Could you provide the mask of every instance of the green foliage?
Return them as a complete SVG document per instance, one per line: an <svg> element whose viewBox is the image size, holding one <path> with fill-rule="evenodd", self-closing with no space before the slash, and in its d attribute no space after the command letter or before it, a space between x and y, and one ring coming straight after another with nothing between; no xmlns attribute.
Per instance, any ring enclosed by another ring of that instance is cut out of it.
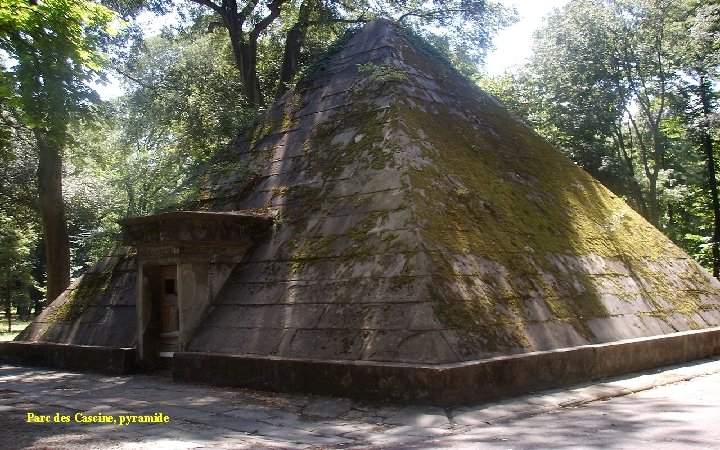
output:
<svg viewBox="0 0 720 450"><path fill-rule="evenodd" d="M0 5L0 46L12 59L9 67L3 68L0 93L4 93L6 103L18 109L24 122L28 127L48 130L53 143L62 144L68 139L65 134L66 126L76 114L86 112L97 96L86 83L96 78L106 59L104 51L109 43L114 15L109 9L87 0L50 0L34 3L21 0L5 0Z"/></svg>
<svg viewBox="0 0 720 450"><path fill-rule="evenodd" d="M361 27L356 26L347 28L326 47L316 51L316 55L310 61L298 74L296 78L296 82L303 79L316 70L326 65L332 55L342 48Z"/></svg>
<svg viewBox="0 0 720 450"><path fill-rule="evenodd" d="M472 67L466 54L461 56L454 53L448 44L447 38L442 37L429 33L422 33L409 25L402 25L399 30L402 34L415 45L422 49L438 63L442 64L448 69L466 76L472 77L477 75L477 66ZM466 70L458 70L463 67ZM457 66L454 63L460 62Z"/></svg>
<svg viewBox="0 0 720 450"><path fill-rule="evenodd" d="M32 275L33 268L30 256L37 240L37 235L32 224L24 223L17 218L6 215L0 211L0 266L2 270L0 274L0 303L6 311L12 306L26 306L30 305L29 288L37 288L36 283Z"/></svg>
<svg viewBox="0 0 720 450"><path fill-rule="evenodd" d="M37 192L36 188L35 173L37 165L37 157L34 147L33 137L29 130L20 122L15 111L6 109L0 103L0 133L5 137L5 141L0 141L0 163L4 169L0 175L0 210L9 215L32 215L35 205Z"/></svg>
<svg viewBox="0 0 720 450"><path fill-rule="evenodd" d="M31 322L31 320L24 320L19 317L15 317L12 321L12 327L10 331L4 330L0 330L0 341L11 341L15 339Z"/></svg>
<svg viewBox="0 0 720 450"><path fill-rule="evenodd" d="M123 146L144 146L148 148L173 147L179 152L176 163L205 160L237 134L239 128L255 116L256 110L245 103L238 96L241 86L241 81L233 66L229 42L224 34L187 30L176 36L159 36L148 39L123 70L129 75L128 94L120 100L116 112L120 114L123 132L120 138Z"/></svg>
<svg viewBox="0 0 720 450"><path fill-rule="evenodd" d="M451 60L463 74L475 73L479 64L483 62L487 51L492 45L492 38L498 30L515 22L517 18L515 10L506 8L499 3L483 0L391 0L382 5L384 14L401 22L433 44Z"/></svg>
<svg viewBox="0 0 720 450"><path fill-rule="evenodd" d="M126 94L116 99L93 120L79 123L70 130L76 138L68 153L66 164L65 196L67 200L69 228L73 253L72 267L75 275L112 249L120 236L119 219L145 215L160 210L170 209L195 193L186 189L186 179L214 153L225 147L256 114L256 110L243 103L239 97L239 79L232 62L227 37L221 32L207 33L203 27L193 27L149 38L137 47L132 58L120 70L127 75Z"/></svg>
<svg viewBox="0 0 720 450"><path fill-rule="evenodd" d="M88 83L102 78L100 72L107 60L107 50L118 22L114 22L115 14L105 7L87 0L47 0L40 2L29 2L21 0L7 0L0 3L0 49L8 58L0 73L0 94L5 111L18 119L15 129L25 128L24 134L32 134L32 146L37 150L38 206L43 224L47 269L48 296L54 298L62 292L69 280L69 251L62 194L62 157L67 146L72 140L68 130L73 122L90 116L98 99ZM9 217L18 218L23 216L13 209ZM11 153L17 154L19 149L11 149Z"/></svg>
<svg viewBox="0 0 720 450"><path fill-rule="evenodd" d="M379 17L385 17L400 21L439 47L465 73L476 73L478 64L483 61L493 35L501 28L516 20L515 10L505 8L501 4L484 0L445 0L441 1L397 0L378 2L361 1L346 3L336 1L304 0L295 1L275 0L263 4L251 0L229 3L210 0L188 0L192 4L199 5L213 17L212 22L205 21L209 29L225 27L232 46L234 62L240 73L242 92L250 104L263 105L268 96L262 93L272 89L272 83L282 83L278 90L283 93L299 72L306 74L319 66L311 64L335 38L342 35L343 30ZM150 10L162 10L162 0L105 0L126 15L134 15L143 5Z"/></svg>

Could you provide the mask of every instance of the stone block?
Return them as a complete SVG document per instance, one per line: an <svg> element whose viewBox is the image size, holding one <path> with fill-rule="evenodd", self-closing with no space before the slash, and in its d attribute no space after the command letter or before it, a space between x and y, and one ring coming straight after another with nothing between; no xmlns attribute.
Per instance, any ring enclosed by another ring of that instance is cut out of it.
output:
<svg viewBox="0 0 720 450"><path fill-rule="evenodd" d="M716 327L711 329L685 333L683 337L684 341L685 361L690 361L720 354L720 327Z"/></svg>
<svg viewBox="0 0 720 450"><path fill-rule="evenodd" d="M262 282L239 282L226 284L222 292L223 304L275 304L279 303L283 293L294 283L286 281L278 281L273 280Z"/></svg>
<svg viewBox="0 0 720 450"><path fill-rule="evenodd" d="M699 315L708 326L718 326L720 323L720 307L711 307L709 308L702 308L698 310L697 315Z"/></svg>
<svg viewBox="0 0 720 450"><path fill-rule="evenodd" d="M681 335L675 334L650 338L641 338L604 344L595 346L595 365L591 374L593 378L597 378L642 370L653 367L658 367L675 363L685 361L684 339Z"/></svg>
<svg viewBox="0 0 720 450"><path fill-rule="evenodd" d="M0 342L0 361L13 364L24 364L32 366L43 366L66 370L77 370L118 375L133 373L135 369L135 348L117 348L97 346L89 346L34 342Z"/></svg>
<svg viewBox="0 0 720 450"><path fill-rule="evenodd" d="M191 341L187 348L193 351L212 352L231 354L257 354L266 355L275 353L285 332L282 328L271 327L265 328L241 328L205 327L201 326Z"/></svg>
<svg viewBox="0 0 720 450"><path fill-rule="evenodd" d="M653 311L654 307L645 296L638 293L634 294L617 292L613 293L600 293L598 298L609 315L627 315Z"/></svg>
<svg viewBox="0 0 720 450"><path fill-rule="evenodd" d="M317 324L325 309L326 305L306 304L293 304L289 305L215 305L208 318L213 327L228 328L314 328Z"/></svg>
<svg viewBox="0 0 720 450"><path fill-rule="evenodd" d="M326 304L322 317L317 325L318 328L325 329L331 328L361 330L406 330L415 312L411 305L403 304L382 303L338 304Z"/></svg>
<svg viewBox="0 0 720 450"><path fill-rule="evenodd" d="M543 298L533 297L524 300L523 304L524 306L524 311L529 321L536 321L541 322L551 320L553 317L552 313L549 309L546 302Z"/></svg>
<svg viewBox="0 0 720 450"><path fill-rule="evenodd" d="M103 322L105 318L108 313L108 307L96 307L92 306L87 308L79 320L82 323L96 323Z"/></svg>
<svg viewBox="0 0 720 450"><path fill-rule="evenodd" d="M363 360L374 361L390 361L420 364L440 364L458 362L458 357L445 340L443 334L438 331L399 331L378 330L367 333L366 344L362 357Z"/></svg>
<svg viewBox="0 0 720 450"><path fill-rule="evenodd" d="M296 331L287 345L281 345L278 349L278 354L290 357L317 359L340 359L355 360L359 359L365 344L362 338L362 332L358 330L326 329L305 330L301 329Z"/></svg>
<svg viewBox="0 0 720 450"><path fill-rule="evenodd" d="M568 323L556 321L545 321L526 324L523 330L526 338L529 342L531 348L537 351L542 350L550 350L558 348L580 346L589 344L588 340L579 333L577 329Z"/></svg>
<svg viewBox="0 0 720 450"><path fill-rule="evenodd" d="M325 398L314 401L301 410L303 414L320 417L332 418L336 418L350 411L353 407L353 403L350 399L340 398L329 399Z"/></svg>
<svg viewBox="0 0 720 450"><path fill-rule="evenodd" d="M409 406L404 408L398 413L385 419L385 423L396 425L424 428L437 428L450 427L450 422L444 410L440 408L413 406Z"/></svg>
<svg viewBox="0 0 720 450"><path fill-rule="evenodd" d="M641 337L652 334L640 317L633 315L622 315L608 317L594 318L584 321L588 328L593 334L594 338L594 342L601 343Z"/></svg>
<svg viewBox="0 0 720 450"><path fill-rule="evenodd" d="M436 303L425 302L412 306L412 317L410 322L407 327L409 331L441 331L446 327L440 323L435 312Z"/></svg>
<svg viewBox="0 0 720 450"><path fill-rule="evenodd" d="M664 320L662 318L647 314L638 314L637 316L643 323L644 328L649 331L647 335L661 335L675 332L675 330Z"/></svg>

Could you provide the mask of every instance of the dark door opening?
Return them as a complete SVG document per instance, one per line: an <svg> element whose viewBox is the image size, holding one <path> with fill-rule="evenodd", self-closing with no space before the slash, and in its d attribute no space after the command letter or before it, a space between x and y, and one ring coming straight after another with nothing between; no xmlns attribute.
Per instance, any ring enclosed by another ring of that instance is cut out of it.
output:
<svg viewBox="0 0 720 450"><path fill-rule="evenodd" d="M142 358L147 369L152 370L169 367L169 360L175 352L180 350L179 341L179 310L177 286L177 266L173 265L166 266L145 266L144 271L143 303L147 306L142 309L148 314L143 336L143 353Z"/></svg>
<svg viewBox="0 0 720 450"><path fill-rule="evenodd" d="M179 350L179 320L178 299L176 287L177 285L177 270L176 266L164 266L160 268L160 297L158 301L161 313L160 336L161 343L159 357L172 357L173 353Z"/></svg>

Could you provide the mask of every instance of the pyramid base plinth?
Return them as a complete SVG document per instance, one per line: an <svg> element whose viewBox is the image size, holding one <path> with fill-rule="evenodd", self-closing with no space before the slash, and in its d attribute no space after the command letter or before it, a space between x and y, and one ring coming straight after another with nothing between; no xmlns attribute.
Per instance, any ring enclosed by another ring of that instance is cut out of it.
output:
<svg viewBox="0 0 720 450"><path fill-rule="evenodd" d="M313 360L267 356L184 352L175 354L172 363L173 379L177 381L285 392L297 392L345 397L372 401L435 405L445 407L480 403L542 390L704 358L720 354L720 327L710 329L547 351L529 353L461 363L436 365L332 360Z"/></svg>

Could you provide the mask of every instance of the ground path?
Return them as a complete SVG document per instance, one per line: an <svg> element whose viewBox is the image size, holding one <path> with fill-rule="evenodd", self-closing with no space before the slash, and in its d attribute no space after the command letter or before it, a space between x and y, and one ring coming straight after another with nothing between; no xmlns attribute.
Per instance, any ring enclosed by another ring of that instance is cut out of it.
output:
<svg viewBox="0 0 720 450"><path fill-rule="evenodd" d="M117 377L8 366L0 367L0 448L106 449L281 448L575 448L720 448L720 358L700 361L569 388L544 392L491 404L454 408L375 404L318 396L268 393L172 383L168 378L143 376ZM93 416L151 415L159 412L170 417L167 424L79 424L74 421L76 413ZM70 417L70 423L26 423L28 413L54 418L56 413Z"/></svg>

